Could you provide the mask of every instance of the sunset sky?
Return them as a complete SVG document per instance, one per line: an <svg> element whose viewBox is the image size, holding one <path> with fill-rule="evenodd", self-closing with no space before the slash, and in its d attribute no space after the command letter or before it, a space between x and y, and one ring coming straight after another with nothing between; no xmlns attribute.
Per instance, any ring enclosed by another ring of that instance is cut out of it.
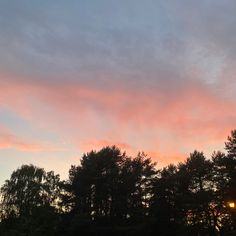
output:
<svg viewBox="0 0 236 236"><path fill-rule="evenodd" d="M81 156L84 152L115 144L131 155L143 150L158 163L158 167L183 160L195 149L202 151L209 157L214 150L224 150L224 143L231 130L236 127L236 0L230 0L86 0L10 0L0 0L0 169L0 183L9 177L11 172L24 163L30 163L61 174L61 178L66 178L70 164L78 164Z"/></svg>

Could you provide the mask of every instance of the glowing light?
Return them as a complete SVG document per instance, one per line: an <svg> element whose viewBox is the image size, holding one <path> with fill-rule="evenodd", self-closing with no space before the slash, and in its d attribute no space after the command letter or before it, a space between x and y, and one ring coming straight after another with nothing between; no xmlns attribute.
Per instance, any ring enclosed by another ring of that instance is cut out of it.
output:
<svg viewBox="0 0 236 236"><path fill-rule="evenodd" d="M229 202L228 204L230 208L235 208L235 203L233 202Z"/></svg>

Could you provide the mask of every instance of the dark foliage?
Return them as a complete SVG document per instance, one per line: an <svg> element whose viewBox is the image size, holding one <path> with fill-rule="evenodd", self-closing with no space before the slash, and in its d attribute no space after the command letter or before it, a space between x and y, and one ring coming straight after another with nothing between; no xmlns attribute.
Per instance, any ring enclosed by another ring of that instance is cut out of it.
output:
<svg viewBox="0 0 236 236"><path fill-rule="evenodd" d="M155 169L155 164L143 153L139 153L134 159L128 156L116 147L106 147L98 151L92 151L82 156L81 163L77 166L70 166L68 181L60 181L59 175L31 165L24 165L12 173L10 179L5 181L1 189L1 208L0 235L7 236L13 236L66 235L70 236L79 235L114 235L130 236L134 235L187 236L205 236L236 235L236 130L233 130L225 145L226 153L214 152L211 158L206 158L202 152L196 151L190 154L186 161L177 165L172 164L160 170Z"/></svg>

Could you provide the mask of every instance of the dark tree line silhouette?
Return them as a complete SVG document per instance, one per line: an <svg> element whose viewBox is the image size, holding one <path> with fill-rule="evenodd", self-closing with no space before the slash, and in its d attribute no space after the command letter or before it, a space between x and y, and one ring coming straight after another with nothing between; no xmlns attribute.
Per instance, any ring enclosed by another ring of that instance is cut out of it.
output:
<svg viewBox="0 0 236 236"><path fill-rule="evenodd" d="M176 165L172 164L162 169L157 169L151 159L143 153L139 153L134 159L128 156L115 146L103 148L99 151L94 151L84 154L79 165L70 167L68 180L63 181L52 171L47 173L44 169L31 165L24 165L13 172L9 180L6 180L1 188L0 223L0 235L11 236L72 235L123 235L198 236L236 235L236 130L233 130L225 144L226 153L218 151L213 153L211 158L206 158L202 152L195 151L183 162Z"/></svg>

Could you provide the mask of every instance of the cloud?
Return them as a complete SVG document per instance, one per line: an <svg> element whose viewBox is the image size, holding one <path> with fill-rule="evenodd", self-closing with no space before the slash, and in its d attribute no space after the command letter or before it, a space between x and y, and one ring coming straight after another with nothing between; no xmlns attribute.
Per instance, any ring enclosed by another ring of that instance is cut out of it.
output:
<svg viewBox="0 0 236 236"><path fill-rule="evenodd" d="M236 48L233 40L236 34L234 27L236 20L234 12L236 5L232 0L226 4L218 1L205 1L199 4L192 1L178 1L174 3L170 1L149 1L145 4L140 1L124 1L118 2L102 1L98 4L84 3L79 1L68 4L60 0L57 5L50 2L32 4L27 1L8 3L1 3L1 16L2 32L0 38L0 48L4 56L0 58L1 71L5 70L23 75L37 77L41 80L48 79L57 81L62 78L77 80L80 74L80 81L89 81L97 83L103 81L104 77L106 81L117 79L127 82L127 78L134 81L143 80L149 81L153 79L158 83L162 83L166 77L171 77L174 81L188 80L188 72L194 68L198 71L204 71L195 77L194 79L216 82L220 79L226 64L231 63L235 56ZM149 76L149 73L156 74L155 78ZM117 9L109 12L105 9Z"/></svg>
<svg viewBox="0 0 236 236"><path fill-rule="evenodd" d="M222 143L231 129L236 125L235 120L236 116L234 110L236 106L235 102L214 91L211 87L207 86L201 81L193 81L183 84L168 86L169 81L159 87L155 84L151 87L144 87L137 82L135 86L131 84L118 84L108 85L105 89L99 86L72 81L56 83L25 79L17 79L13 81L1 79L1 85L2 89L1 104L8 107L36 126L59 133L74 146L80 143L79 147L81 151L87 151L88 147L95 148L102 145L113 144L129 147L137 151L141 149L145 151L155 150L165 156L169 153L170 158L176 156L176 151L183 155L195 148L207 148L211 145Z"/></svg>
<svg viewBox="0 0 236 236"><path fill-rule="evenodd" d="M92 150L98 150L104 147L111 146L115 145L121 149L127 151L131 150L131 146L129 144L125 143L120 143L115 141L107 140L91 140L87 141L82 141L80 145L79 145L81 149L88 152Z"/></svg>
<svg viewBox="0 0 236 236"><path fill-rule="evenodd" d="M92 4L78 1L69 4L59 0L56 5L49 1L32 4L24 0L20 3L17 1L0 3L0 24L1 28L0 41L0 85L1 89L0 100L0 108L9 109L38 129L52 132L82 151L108 144L116 144L134 150L142 149L168 161L175 160L196 148L207 150L217 147L223 148L223 143L230 130L236 126L235 111L236 106L235 63L236 48L234 41L236 33L235 26L236 22L235 11L236 5L232 0L226 4L220 0L199 2L193 1L148 1L144 3L140 1L101 1ZM12 142L16 144L19 137L13 135ZM23 143L29 142L24 139Z"/></svg>
<svg viewBox="0 0 236 236"><path fill-rule="evenodd" d="M40 151L42 150L42 146L38 144L31 142L33 141L25 140L25 139L18 136L13 133L8 129L4 127L0 126L0 149L15 149L19 151L24 151L31 152Z"/></svg>

